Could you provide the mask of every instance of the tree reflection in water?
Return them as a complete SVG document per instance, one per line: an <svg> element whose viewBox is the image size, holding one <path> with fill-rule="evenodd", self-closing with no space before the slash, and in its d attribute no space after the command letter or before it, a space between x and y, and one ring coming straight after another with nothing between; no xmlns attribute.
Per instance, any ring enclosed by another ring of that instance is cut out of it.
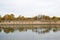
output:
<svg viewBox="0 0 60 40"><path fill-rule="evenodd" d="M8 27L10 28L3 28L4 32L7 33L14 32L14 28L12 28Z"/></svg>
<svg viewBox="0 0 60 40"><path fill-rule="evenodd" d="M39 34L40 34L49 32L50 30L46 28L39 28L41 29L35 29L31 31L38 33Z"/></svg>
<svg viewBox="0 0 60 40"><path fill-rule="evenodd" d="M60 28L55 28L54 27L53 32L57 32L60 31Z"/></svg>
<svg viewBox="0 0 60 40"><path fill-rule="evenodd" d="M10 33L11 31L11 33L15 31L16 31L16 29L20 32L23 32L21 31L26 32L29 30L32 30L32 32L35 32L39 34L42 34L50 32L52 30L54 32L60 31L60 28L57 28L57 26L53 27L55 28L50 27L46 28L36 27L14 27L16 28L11 27L6 27L4 28L0 27L0 31L1 33L3 29L5 33Z"/></svg>
<svg viewBox="0 0 60 40"><path fill-rule="evenodd" d="M2 29L0 27L0 32L2 32Z"/></svg>

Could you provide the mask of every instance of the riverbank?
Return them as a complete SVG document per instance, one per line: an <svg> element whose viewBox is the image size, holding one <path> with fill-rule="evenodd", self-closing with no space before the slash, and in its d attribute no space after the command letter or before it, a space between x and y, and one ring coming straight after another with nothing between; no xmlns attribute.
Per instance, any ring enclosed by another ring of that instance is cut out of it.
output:
<svg viewBox="0 0 60 40"><path fill-rule="evenodd" d="M60 24L60 21L54 22L55 21L50 21L46 22L45 20L45 22L41 21L4 21L0 22L0 24Z"/></svg>
<svg viewBox="0 0 60 40"><path fill-rule="evenodd" d="M54 28L56 28L54 27L60 28L60 21L54 22L55 21L48 22L44 21L46 22L40 21L1 21L0 23L0 27L5 28L11 27L14 28L18 28L16 27L20 28L18 27L30 28L38 28L36 27L41 28L51 28L49 27Z"/></svg>
<svg viewBox="0 0 60 40"><path fill-rule="evenodd" d="M10 28L8 27L15 28L23 28L21 27L26 28L60 28L60 25L46 25L34 24L36 25L32 24L28 24L30 25L24 24L19 25L21 24L8 24L10 25L4 24L0 24L0 27L3 28Z"/></svg>

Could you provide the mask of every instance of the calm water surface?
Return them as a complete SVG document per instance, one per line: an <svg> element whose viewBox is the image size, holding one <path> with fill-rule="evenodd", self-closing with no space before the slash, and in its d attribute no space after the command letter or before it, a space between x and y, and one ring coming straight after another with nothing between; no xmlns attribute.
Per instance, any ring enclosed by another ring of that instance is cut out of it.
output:
<svg viewBox="0 0 60 40"><path fill-rule="evenodd" d="M22 28L0 28L0 40L60 40L60 28L26 28L20 27Z"/></svg>

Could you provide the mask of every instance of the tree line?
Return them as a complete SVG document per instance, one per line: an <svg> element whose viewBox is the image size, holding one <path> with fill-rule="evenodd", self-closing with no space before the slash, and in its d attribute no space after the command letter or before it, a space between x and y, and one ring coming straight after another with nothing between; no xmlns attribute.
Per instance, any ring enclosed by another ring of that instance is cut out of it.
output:
<svg viewBox="0 0 60 40"><path fill-rule="evenodd" d="M39 15L32 17L26 17L19 15L21 16L15 17L15 15L13 14L7 14L2 17L0 14L0 23L3 19L3 21L6 20L12 21L13 20L38 20L42 21L40 20L47 21L56 21L60 20L60 17L53 16L53 17L48 16L44 15Z"/></svg>

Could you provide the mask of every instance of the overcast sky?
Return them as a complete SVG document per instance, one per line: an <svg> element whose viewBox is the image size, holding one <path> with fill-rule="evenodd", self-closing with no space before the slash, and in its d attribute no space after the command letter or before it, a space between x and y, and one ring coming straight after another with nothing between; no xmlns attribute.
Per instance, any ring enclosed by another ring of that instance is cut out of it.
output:
<svg viewBox="0 0 60 40"><path fill-rule="evenodd" d="M55 16L60 16L60 0L0 0L0 15L11 14L12 13L17 16L19 15L28 16L26 17L31 17L36 15L40 15L38 14L42 15Z"/></svg>

